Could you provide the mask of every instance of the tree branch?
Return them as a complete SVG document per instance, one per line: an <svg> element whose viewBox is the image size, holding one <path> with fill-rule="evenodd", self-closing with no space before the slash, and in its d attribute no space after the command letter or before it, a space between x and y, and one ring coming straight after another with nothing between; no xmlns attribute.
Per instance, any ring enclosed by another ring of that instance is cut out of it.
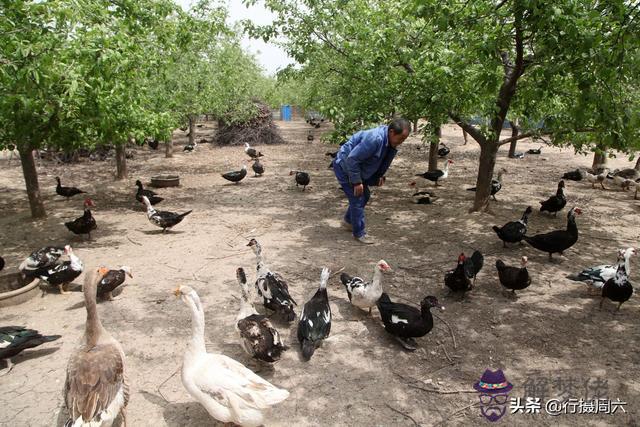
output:
<svg viewBox="0 0 640 427"><path fill-rule="evenodd" d="M470 135L478 144L482 145L486 143L486 139L482 132L472 125L467 122L463 120L456 114L452 112L447 113L451 119L459 126Z"/></svg>

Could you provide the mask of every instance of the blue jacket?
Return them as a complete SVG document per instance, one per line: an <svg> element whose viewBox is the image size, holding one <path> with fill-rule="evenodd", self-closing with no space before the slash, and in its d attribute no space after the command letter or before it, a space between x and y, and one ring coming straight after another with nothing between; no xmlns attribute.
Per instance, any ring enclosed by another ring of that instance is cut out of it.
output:
<svg viewBox="0 0 640 427"><path fill-rule="evenodd" d="M342 146L337 155L333 165L340 167L348 177L351 184L356 184L363 183L367 185L377 185L380 178L384 176L398 151L390 145L388 139L388 126L384 125L371 129L357 132Z"/></svg>

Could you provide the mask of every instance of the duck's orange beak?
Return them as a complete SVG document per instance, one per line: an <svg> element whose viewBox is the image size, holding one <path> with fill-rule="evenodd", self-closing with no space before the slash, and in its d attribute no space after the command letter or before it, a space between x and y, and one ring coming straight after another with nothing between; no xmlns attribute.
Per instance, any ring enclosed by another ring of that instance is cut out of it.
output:
<svg viewBox="0 0 640 427"><path fill-rule="evenodd" d="M176 297L179 297L181 293L180 287L177 287L173 292Z"/></svg>

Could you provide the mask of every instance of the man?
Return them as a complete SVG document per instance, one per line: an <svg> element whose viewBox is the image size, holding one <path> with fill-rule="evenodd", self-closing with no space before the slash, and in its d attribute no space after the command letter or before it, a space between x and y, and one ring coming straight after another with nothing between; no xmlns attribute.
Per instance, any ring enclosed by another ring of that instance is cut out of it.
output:
<svg viewBox="0 0 640 427"><path fill-rule="evenodd" d="M333 169L338 180L349 201L349 206L344 216L342 226L353 232L354 238L359 242L365 244L374 244L373 240L366 235L364 209L370 197L369 185L382 186L385 181L385 174L397 152L397 147L405 141L409 134L412 125L408 120L401 118L391 120L390 124L355 133L341 148L335 159Z"/></svg>

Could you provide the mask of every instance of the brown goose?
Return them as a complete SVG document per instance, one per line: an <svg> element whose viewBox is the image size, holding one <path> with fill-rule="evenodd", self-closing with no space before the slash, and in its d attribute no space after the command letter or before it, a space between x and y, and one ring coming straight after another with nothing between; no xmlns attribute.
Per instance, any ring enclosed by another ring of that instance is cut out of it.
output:
<svg viewBox="0 0 640 427"><path fill-rule="evenodd" d="M129 391L125 374L125 355L120 343L111 336L103 327L98 316L96 301L97 284L100 279L97 269L93 269L85 280L83 288L87 315L84 340L84 344L72 356L68 363L64 394L65 401L70 417L64 426L84 426L111 425L119 414L122 418L122 425L126 426L125 410L129 399Z"/></svg>

